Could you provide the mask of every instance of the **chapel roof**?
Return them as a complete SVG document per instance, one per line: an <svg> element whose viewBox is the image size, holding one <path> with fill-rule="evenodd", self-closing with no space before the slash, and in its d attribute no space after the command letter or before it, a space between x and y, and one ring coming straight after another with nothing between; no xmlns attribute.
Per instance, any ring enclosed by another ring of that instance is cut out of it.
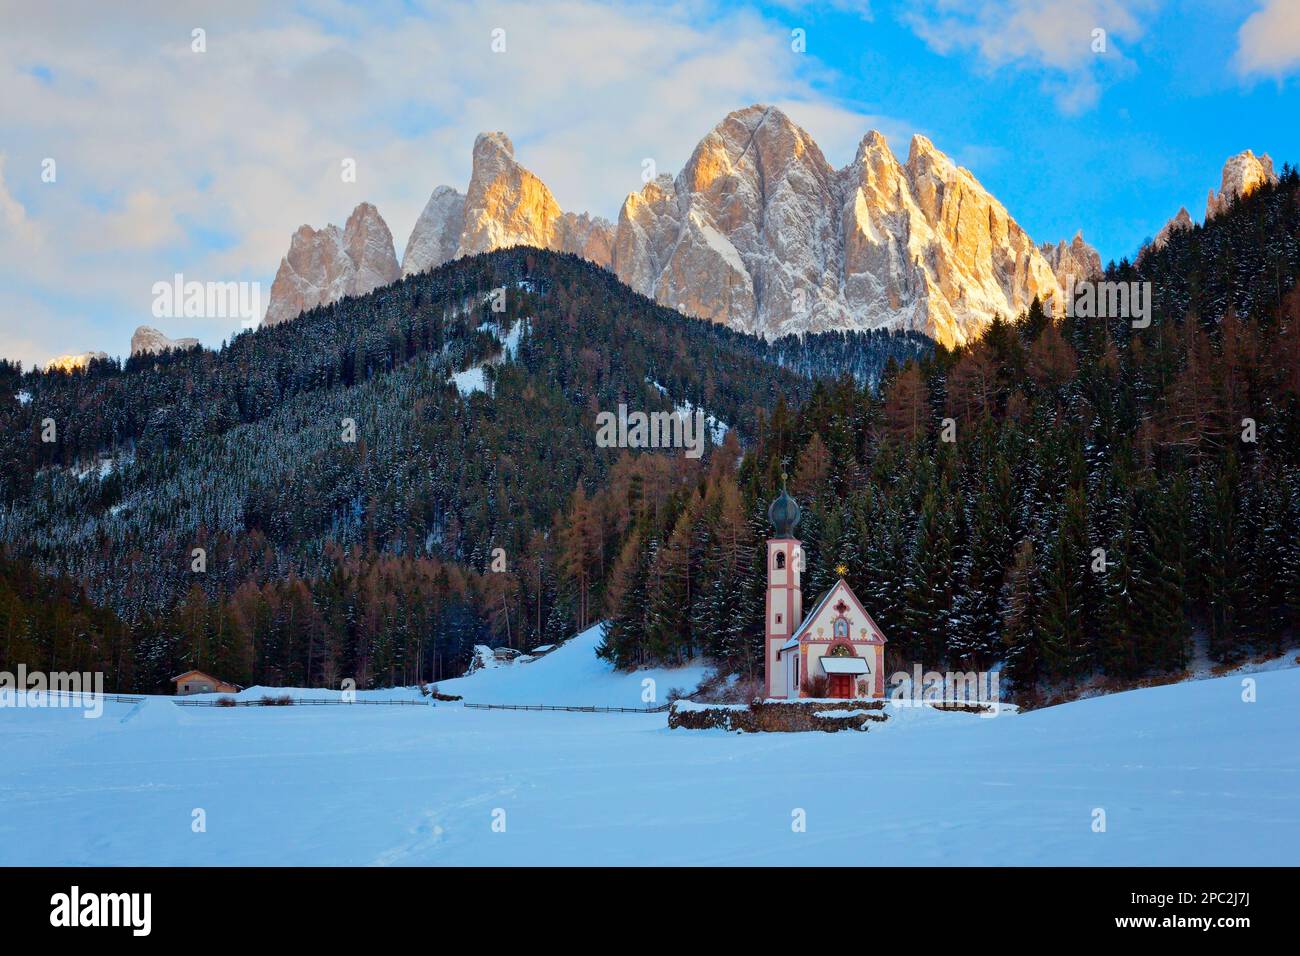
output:
<svg viewBox="0 0 1300 956"><path fill-rule="evenodd" d="M872 632L880 635L880 643L886 642L883 632L858 599L845 579L841 576L817 601L810 612L804 616L799 626L780 650L784 650L797 646L801 640L808 632L812 624L817 618L831 597L841 585L852 600L862 611L871 625Z"/></svg>

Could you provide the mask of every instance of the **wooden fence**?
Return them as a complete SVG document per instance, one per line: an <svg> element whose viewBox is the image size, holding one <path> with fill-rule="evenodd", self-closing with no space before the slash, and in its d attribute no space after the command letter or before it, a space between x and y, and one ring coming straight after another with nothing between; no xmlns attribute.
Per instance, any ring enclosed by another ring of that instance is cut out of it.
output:
<svg viewBox="0 0 1300 956"><path fill-rule="evenodd" d="M191 700L178 698L171 701L178 706L195 707L301 706L340 705L349 706L363 705L382 706L430 706L430 701L400 700L365 700L317 699L306 698L292 699L291 703L281 702L277 697L269 700L257 699L234 699L229 703L224 703L220 700Z"/></svg>
<svg viewBox="0 0 1300 956"><path fill-rule="evenodd" d="M283 703L279 698L261 699L246 699L224 698L200 700L179 697L170 699L173 704L184 707L230 707L319 706L337 705L350 706L431 706L431 700L354 700L306 698L292 699L292 703ZM597 706L493 704L465 702L462 706L472 709L528 711L552 711L590 713L628 713L649 714L666 712L671 707L670 703L642 708ZM99 700L136 704L144 701L145 697L108 694L98 695ZM79 695L68 692L47 691L43 693L96 698L91 692Z"/></svg>
<svg viewBox="0 0 1300 956"><path fill-rule="evenodd" d="M93 701L97 700L135 704L143 701L144 697L112 694L97 694L89 691L81 692L77 691L45 690L28 689L17 693L29 695L39 694L49 697L56 697L62 700Z"/></svg>

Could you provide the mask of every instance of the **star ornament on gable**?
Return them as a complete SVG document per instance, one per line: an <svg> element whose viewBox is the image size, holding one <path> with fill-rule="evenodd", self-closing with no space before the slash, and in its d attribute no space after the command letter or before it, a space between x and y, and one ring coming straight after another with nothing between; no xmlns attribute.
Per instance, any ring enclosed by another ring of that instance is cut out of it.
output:
<svg viewBox="0 0 1300 956"><path fill-rule="evenodd" d="M844 563L836 564L835 571L838 577L843 577L847 576L848 570L847 566Z"/></svg>

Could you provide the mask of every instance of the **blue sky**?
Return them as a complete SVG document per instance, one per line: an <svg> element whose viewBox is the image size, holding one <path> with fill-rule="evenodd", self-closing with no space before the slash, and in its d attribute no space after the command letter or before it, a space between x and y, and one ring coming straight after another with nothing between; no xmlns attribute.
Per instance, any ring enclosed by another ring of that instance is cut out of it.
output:
<svg viewBox="0 0 1300 956"><path fill-rule="evenodd" d="M915 125L974 172L1038 241L1069 236L1079 227L1107 259L1129 255L1183 204L1197 220L1203 215L1208 188L1218 186L1223 160L1246 148L1269 153L1277 163L1300 160L1300 113L1296 74L1300 68L1300 3L1290 17L1277 21L1291 29L1291 69L1249 70L1238 62L1238 31L1261 5L1241 2L1190 2L1178 4L1061 4L1088 9L1079 22L1110 26L1106 54L1092 55L1089 31L1074 31L1083 58L1077 66L1053 51L1047 38L1037 46L1028 38L1002 55L982 51L979 26L967 43L962 30L953 27L951 48L926 40L898 5L878 3L870 21L834 9L816 15L809 27L813 50L837 70L834 94L870 113L887 113ZM1110 6L1134 11L1135 28L1126 29L1107 14Z"/></svg>
<svg viewBox="0 0 1300 956"><path fill-rule="evenodd" d="M970 169L1038 242L1069 238L1079 229L1109 259L1131 254L1184 204L1198 221L1227 156L1248 148L1281 162L1300 160L1300 1L1281 0L927 0L743 5L697 0L650 4L555 0L467 3L304 0L290 6L258 0L145 0L120 10L87 0L60 0L40 7L0 0L0 353L30 363L92 348L123 355L136 324L216 345L240 328L237 319L153 319L151 286L180 272L189 280L261 282L264 297L295 227L343 222L358 201L375 202L393 232L398 255L429 193L439 184L466 186L474 134L497 128L511 134L518 159L548 183L562 207L615 217L626 193L639 188L643 158L675 174L699 139L730 110L756 102L776 103L814 135L832 165L845 165L868 129L880 129L901 156L915 131ZM340 182L342 158L357 160L357 182ZM489 51L490 32L507 30L506 54ZM56 182L40 177L48 158L57 160ZM205 51L191 49L194 28L205 29ZM791 49L794 29L804 30L805 52ZM1094 51L1097 29L1105 30L1105 52Z"/></svg>

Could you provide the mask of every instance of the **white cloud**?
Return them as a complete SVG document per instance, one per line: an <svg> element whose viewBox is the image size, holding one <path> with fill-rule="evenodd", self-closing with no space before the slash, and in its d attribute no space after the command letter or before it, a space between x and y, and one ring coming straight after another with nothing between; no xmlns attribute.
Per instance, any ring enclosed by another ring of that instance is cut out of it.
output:
<svg viewBox="0 0 1300 956"><path fill-rule="evenodd" d="M5 168L7 157L5 153L0 153L0 214L3 218L6 233L30 241L31 224L28 220L25 207L11 194L5 181Z"/></svg>
<svg viewBox="0 0 1300 956"><path fill-rule="evenodd" d="M1059 109L1066 114L1082 113L1097 103L1105 76L1132 68L1132 61L1124 56L1116 42L1136 43L1145 31L1144 21L1157 10L1160 0L928 0L901 17L933 50L945 56L960 51L973 52L988 69L1008 67L1044 73L1044 87L1054 95Z"/></svg>
<svg viewBox="0 0 1300 956"><path fill-rule="evenodd" d="M1238 31L1238 46L1234 60L1238 72L1243 75L1264 75L1280 77L1300 69L1300 4L1293 0L1263 0L1261 8L1249 16Z"/></svg>
<svg viewBox="0 0 1300 956"><path fill-rule="evenodd" d="M155 192L147 189L133 191L111 210L101 214L88 216L85 228L87 249L139 250L148 251L171 246L184 238L184 232L174 215L169 201Z"/></svg>
<svg viewBox="0 0 1300 956"><path fill-rule="evenodd" d="M7 131L8 187L0 189L0 285L17 291L7 302L45 302L48 311L105 316L93 341L69 340L85 323L28 328L15 311L0 307L0 353L32 362L57 352L95 348L123 354L132 327L148 322L151 285L180 271L193 280L259 280L266 291L291 234L302 223L342 222L358 201L374 201L393 232L398 255L428 195L439 184L466 186L474 134L489 128L509 132L519 159L550 185L562 207L614 217L625 194L639 188L642 158L653 157L661 171L678 171L699 138L730 110L759 101L780 102L819 139L833 163L845 163L870 125L897 134L897 122L860 114L823 94L833 78L814 57L791 52L788 25L703 0L614 6L590 0L464 4L439 0L352 5L314 0L289 8L256 0L230 0L219 9L193 0L154 0L120 9L89 0L14 10L1 0L0 127ZM213 345L238 326L179 319L168 335L197 335ZM38 171L44 156L58 161L58 182L41 184ZM206 29L207 53L190 51L190 30ZM507 52L492 53L490 30L506 29ZM356 159L357 183L341 182L342 159Z"/></svg>

